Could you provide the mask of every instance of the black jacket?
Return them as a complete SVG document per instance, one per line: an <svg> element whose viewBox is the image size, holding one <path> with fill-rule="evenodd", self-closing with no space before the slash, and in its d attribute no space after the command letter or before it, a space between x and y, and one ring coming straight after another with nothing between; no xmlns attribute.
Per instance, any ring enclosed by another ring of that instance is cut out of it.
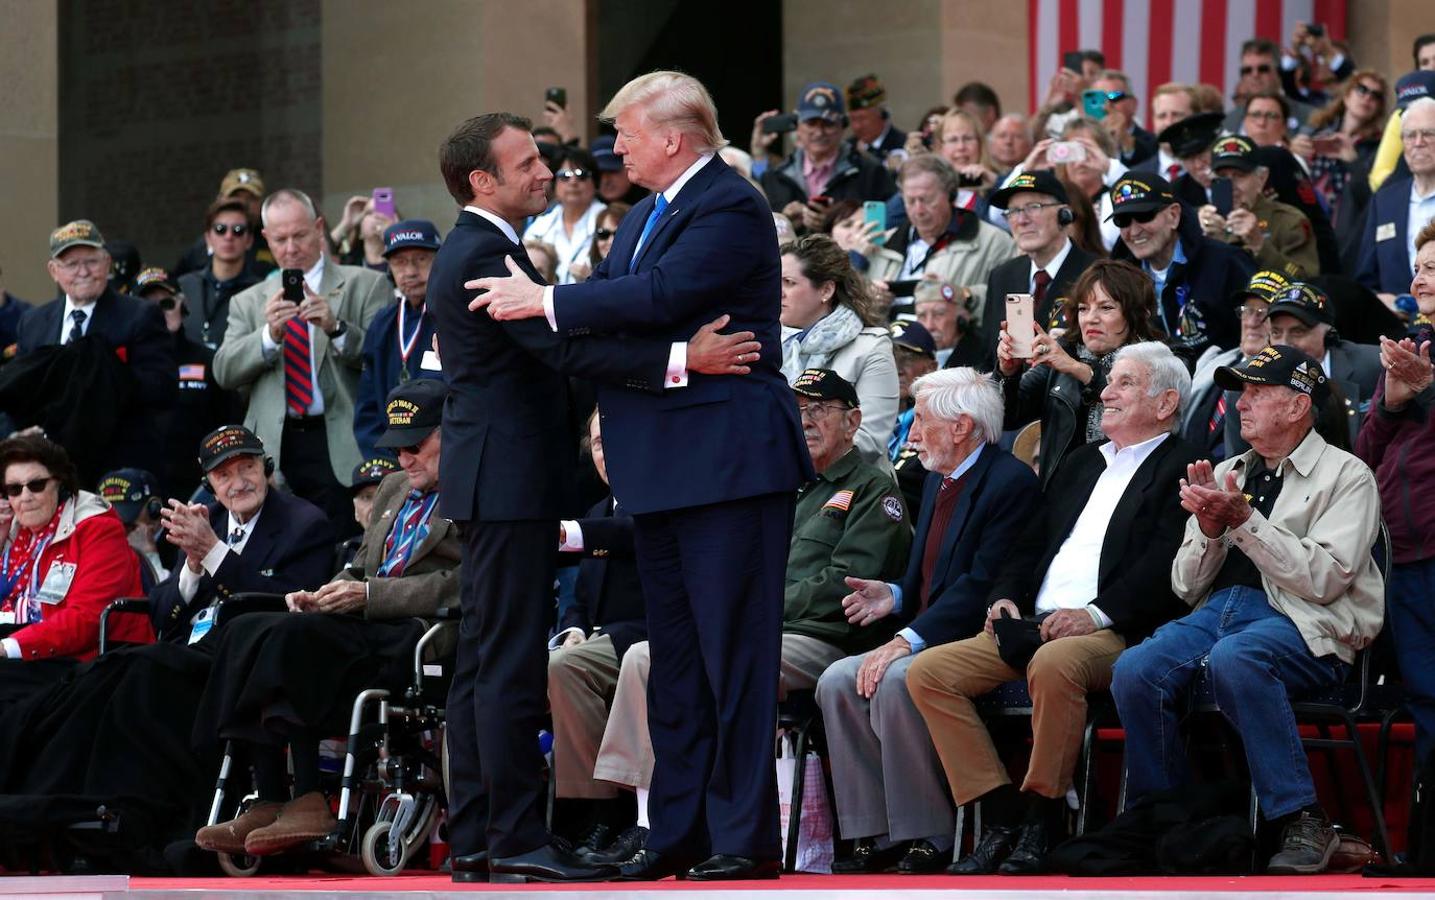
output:
<svg viewBox="0 0 1435 900"><path fill-rule="evenodd" d="M178 278L179 287L185 297L188 314L184 320L183 331L191 340L212 350L217 349L222 342L228 321L230 299L263 279L258 269L249 266L235 278L224 282L217 282L208 266L200 271L188 272Z"/></svg>
<svg viewBox="0 0 1435 900"><path fill-rule="evenodd" d="M202 476L197 460L200 441L206 434L222 425L242 420L244 409L237 394L220 388L214 380L212 368L214 351L190 338L184 330L171 334L177 366L177 398L164 423L166 467L159 474L170 495L188 497L198 485Z"/></svg>
<svg viewBox="0 0 1435 900"><path fill-rule="evenodd" d="M1181 543L1187 518L1180 505L1179 480L1186 476L1186 466L1198 459L1198 449L1174 435L1168 436L1138 468L1113 511L1101 549L1096 597L1083 599L1099 608L1112 622L1112 629L1126 638L1129 646L1145 638L1160 625L1189 611L1171 589L1170 566ZM1047 484L1040 509L1011 548L988 599L1011 599L1025 615L1033 615L1038 592L1052 563L1087 504L1107 462L1097 443L1074 450L1063 465L1062 477Z"/></svg>
<svg viewBox="0 0 1435 900"><path fill-rule="evenodd" d="M885 201L897 191L892 175L885 166L870 155L857 150L849 141L840 152L834 170L824 190L824 195L834 200ZM759 180L773 210L780 212L792 201L808 201L806 180L803 174L803 153L798 149L779 165L764 172Z"/></svg>
<svg viewBox="0 0 1435 900"><path fill-rule="evenodd" d="M1005 318L1005 299L1007 294L1025 294L1031 291L1030 277L1031 258L1024 255L1007 261L994 268L988 278L985 312L982 318L984 358L986 370L995 371L996 351L1001 323ZM1069 252L1047 290L1041 306L1034 311L1034 321L1046 328L1050 327L1056 302L1066 296L1071 286L1096 258L1073 243Z"/></svg>
<svg viewBox="0 0 1435 900"><path fill-rule="evenodd" d="M1005 407L1004 429L1011 430L1039 420L1041 424L1040 454L1041 482L1043 489L1047 487L1067 454L1086 443L1086 412L1091 403L1098 402L1105 385L1104 374L1099 366L1092 365L1093 379L1087 386L1070 375L1058 373L1049 366L1036 366L1010 377L1000 377Z"/></svg>
<svg viewBox="0 0 1435 900"><path fill-rule="evenodd" d="M596 632L609 635L619 661L632 644L647 639L645 605L635 557L633 537L634 525L632 517L615 508L610 495L591 508L586 518L579 520L584 544L575 593L575 602L564 612L558 631L579 627L587 636Z"/></svg>

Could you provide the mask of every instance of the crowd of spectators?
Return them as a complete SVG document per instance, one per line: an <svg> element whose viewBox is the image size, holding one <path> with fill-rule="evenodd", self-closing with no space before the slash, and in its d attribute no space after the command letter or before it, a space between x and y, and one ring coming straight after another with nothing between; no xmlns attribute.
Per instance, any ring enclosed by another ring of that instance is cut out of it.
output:
<svg viewBox="0 0 1435 900"><path fill-rule="evenodd" d="M879 76L805 85L790 107L757 116L748 147L722 153L770 203L781 255L782 362L818 477L799 492L789 559L779 696L812 690L822 711L844 851L833 870L1018 874L1044 871L1065 830L1088 694L1110 693L1126 731L1130 797L1176 791L1191 778L1179 735L1185 694L1202 678L1239 736L1262 814L1277 839L1270 872L1322 872L1339 839L1320 803L1290 712L1291 698L1342 683L1387 624L1422 758L1435 749L1435 625L1425 610L1435 590L1431 515L1432 322L1435 311L1435 34L1416 39L1411 73L1358 68L1348 49L1304 23L1286 45L1246 40L1231 102L1210 85L1163 83L1146 99L1095 50L1066 55L1037 110L1014 111L987 85L972 81L913 123L896 123ZM354 692L401 669L425 621L457 603L458 535L434 513L444 395L442 340L424 299L442 228L400 214L388 189L349 199L333 227L308 194L236 167L195 221L204 231L171 268L140 266L138 249L83 218L51 231L47 266L57 297L31 306L0 289L0 473L0 647L0 819L25 813L7 797L61 791L67 771L102 799L122 788L91 776L92 760L158 742L196 750L154 802L172 815L155 833L212 851L269 856L323 836L336 825L320 779L319 742L342 728ZM592 862L623 864L647 853L647 639L630 519L606 485L601 420L581 384L593 473L553 546L573 568L556 582L549 674L557 828ZM569 111L551 100L534 136L549 171L549 207L518 231L532 265L550 285L585 281L600 267L641 190L629 182L610 134L583 145ZM1018 787L975 699L1012 681L1025 681L1034 705L1031 756ZM241 816L200 828L202 780L226 740L259 796ZM284 595L289 610L217 623L223 599L250 590ZM148 597L149 617L116 617L105 640L131 646L101 655L100 611L121 597ZM987 826L970 851L952 846L956 805L981 801ZM129 722L101 710L130 708L160 690L166 712ZM1007 309L1029 301L1032 333L1014 333ZM1394 548L1384 572L1371 554L1385 524ZM26 762L63 743L51 772ZM357 659L340 673L320 660Z"/></svg>

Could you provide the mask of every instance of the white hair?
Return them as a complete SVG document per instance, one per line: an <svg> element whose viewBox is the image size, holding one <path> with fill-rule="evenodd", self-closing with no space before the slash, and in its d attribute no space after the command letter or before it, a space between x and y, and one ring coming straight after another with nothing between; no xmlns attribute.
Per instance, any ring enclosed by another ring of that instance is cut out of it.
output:
<svg viewBox="0 0 1435 900"><path fill-rule="evenodd" d="M700 154L717 151L727 144L719 129L715 105L707 89L696 78L677 71L654 71L633 79L623 86L600 113L599 119L610 124L629 107L641 106L652 124L672 128L690 136L693 149Z"/></svg>
<svg viewBox="0 0 1435 900"><path fill-rule="evenodd" d="M991 376L969 367L959 367L939 370L917 378L911 385L912 395L917 398L925 398L928 414L940 420L955 421L961 414L972 418L976 431L986 443L997 443L1001 437L1004 418L1004 405L1001 390Z"/></svg>
<svg viewBox="0 0 1435 900"><path fill-rule="evenodd" d="M1423 96L1416 99L1409 104L1402 113L1402 119L1407 116L1410 112L1418 110L1435 113L1435 99L1430 96Z"/></svg>
<svg viewBox="0 0 1435 900"><path fill-rule="evenodd" d="M779 246L789 242L795 241L796 237L794 226L788 217L781 213L773 212L773 219L778 238Z"/></svg>
<svg viewBox="0 0 1435 900"><path fill-rule="evenodd" d="M319 216L316 206L308 195L298 189L288 188L281 188L269 194L264 200L261 207L261 217L264 227L268 227L268 218L271 209L275 206L291 203L297 204L305 209L311 220L316 220Z"/></svg>
<svg viewBox="0 0 1435 900"><path fill-rule="evenodd" d="M1158 341L1146 341L1125 345L1117 351L1115 362L1127 360L1145 367L1148 374L1148 384L1147 395L1153 397L1158 396L1168 390L1177 391L1178 405L1173 414L1169 431L1174 433L1179 430L1183 412L1189 402L1191 386L1191 377L1185 365L1178 359L1167 345Z"/></svg>
<svg viewBox="0 0 1435 900"><path fill-rule="evenodd" d="M721 147L718 155L725 163L748 179L752 178L751 174L753 161L752 156L745 151L732 145Z"/></svg>

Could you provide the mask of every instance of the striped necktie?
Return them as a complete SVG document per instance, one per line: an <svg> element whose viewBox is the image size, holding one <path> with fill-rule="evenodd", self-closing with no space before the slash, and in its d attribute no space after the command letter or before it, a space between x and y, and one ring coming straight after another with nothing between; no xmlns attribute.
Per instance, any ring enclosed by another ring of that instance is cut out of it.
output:
<svg viewBox="0 0 1435 900"><path fill-rule="evenodd" d="M70 344L74 343L84 336L84 324L89 314L84 310L76 309L71 312L72 328L65 344Z"/></svg>
<svg viewBox="0 0 1435 900"><path fill-rule="evenodd" d="M299 417L306 415L313 402L313 387L310 337L308 323L296 317L286 322L283 345L286 404L289 415Z"/></svg>

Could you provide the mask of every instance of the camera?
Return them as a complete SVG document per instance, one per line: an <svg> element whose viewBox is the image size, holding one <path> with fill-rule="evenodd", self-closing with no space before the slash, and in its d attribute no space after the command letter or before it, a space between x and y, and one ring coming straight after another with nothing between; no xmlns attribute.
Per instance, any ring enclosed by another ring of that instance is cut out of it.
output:
<svg viewBox="0 0 1435 900"><path fill-rule="evenodd" d="M1047 151L1047 160L1054 165L1084 161L1087 156L1086 148L1079 143L1072 141L1057 141L1050 145Z"/></svg>
<svg viewBox="0 0 1435 900"><path fill-rule="evenodd" d="M762 124L763 132L769 134L781 134L790 132L795 130L798 124L798 118L795 112L770 116Z"/></svg>

